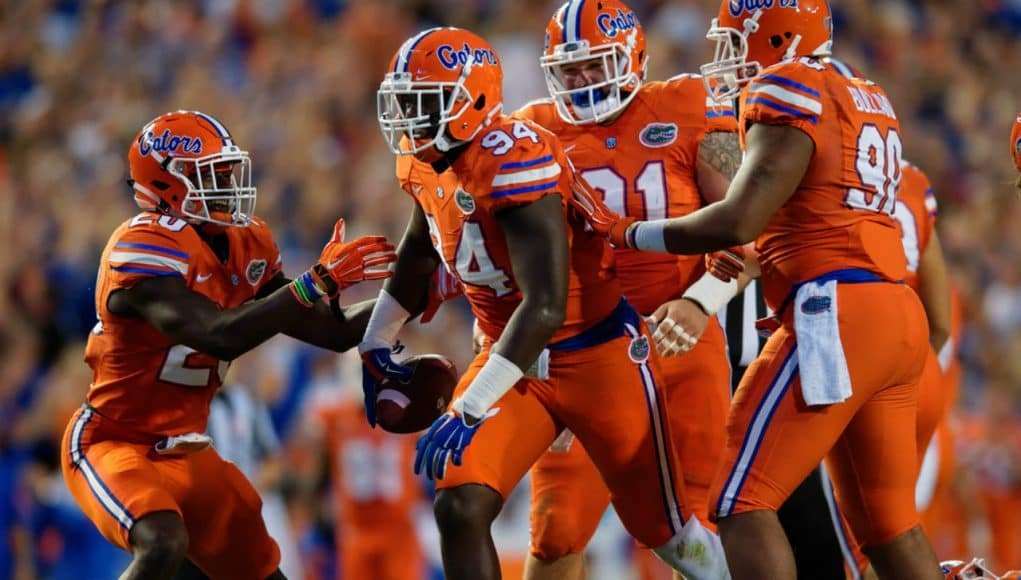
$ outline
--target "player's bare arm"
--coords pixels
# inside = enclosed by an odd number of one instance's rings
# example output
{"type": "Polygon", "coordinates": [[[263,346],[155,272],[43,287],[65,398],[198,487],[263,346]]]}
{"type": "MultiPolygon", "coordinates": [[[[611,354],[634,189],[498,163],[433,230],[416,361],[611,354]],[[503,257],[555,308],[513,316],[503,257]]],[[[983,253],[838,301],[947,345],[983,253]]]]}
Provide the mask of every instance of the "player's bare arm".
{"type": "Polygon", "coordinates": [[[566,228],[559,195],[549,195],[530,204],[506,209],[496,214],[506,239],[515,279],[521,291],[523,299],[514,312],[500,338],[493,346],[493,351],[500,354],[522,369],[530,368],[557,329],[563,324],[567,299],[569,258],[566,228]]]}
{"type": "Polygon", "coordinates": [[[741,163],[741,153],[738,133],[729,131],[716,131],[705,134],[699,144],[696,169],[696,178],[700,194],[706,203],[714,203],[724,198],[730,183],[734,177],[741,163]]]}
{"type": "MultiPolygon", "coordinates": [[[[652,314],[652,320],[657,326],[654,335],[657,350],[664,356],[682,354],[693,348],[699,341],[709,322],[709,316],[714,314],[736,294],[738,287],[721,285],[716,279],[703,277],[692,285],[681,298],[664,303],[652,314]]],[[[718,202],[724,198],[730,183],[741,162],[740,142],[737,133],[730,131],[713,131],[704,135],[699,142],[695,175],[699,193],[706,204],[718,202]]],[[[720,280],[726,284],[730,280],[720,280]]]]}
{"type": "Polygon", "coordinates": [[[919,296],[924,307],[929,324],[930,334],[930,341],[935,351],[939,352],[950,336],[951,316],[951,303],[949,277],[939,238],[934,230],[926,248],[921,257],[918,270],[919,284],[919,296]]]}
{"type": "Polygon", "coordinates": [[[116,315],[141,318],[175,341],[222,360],[232,360],[280,332],[303,335],[299,338],[326,338],[317,332],[299,329],[312,322],[329,324],[329,328],[346,330],[339,335],[316,345],[337,350],[345,350],[357,344],[372,303],[362,303],[351,308],[352,327],[361,323],[361,329],[347,328],[339,324],[326,305],[325,312],[307,309],[296,300],[285,285],[264,299],[256,300],[232,309],[222,310],[212,301],[203,295],[187,288],[182,278],[166,276],[146,279],[127,289],[118,291],[110,296],[108,307],[116,315]]]}
{"type": "Polygon", "coordinates": [[[789,126],[754,124],[747,132],[745,157],[728,190],[725,199],[686,216],[673,219],[629,224],[622,232],[623,219],[607,229],[612,241],[640,249],[678,254],[700,254],[747,243],[755,239],[765,228],[772,216],[795,191],[804,176],[814,152],[814,143],[808,135],[800,130],[789,126]]]}
{"type": "Polygon", "coordinates": [[[425,214],[421,207],[416,204],[398,248],[396,265],[392,276],[384,286],[387,292],[397,300],[412,317],[423,311],[426,304],[429,281],[433,273],[440,264],[440,259],[431,241],[425,214]]]}
{"type": "MultiPolygon", "coordinates": [[[[280,332],[288,336],[315,346],[339,352],[345,351],[357,345],[363,334],[373,307],[375,300],[367,300],[347,306],[340,306],[339,296],[329,301],[319,301],[302,317],[289,319],[286,326],[282,327],[280,332]]],[[[260,299],[270,296],[280,288],[285,287],[293,281],[280,273],[262,288],[256,298],[260,299]]]]}
{"type": "Polygon", "coordinates": [[[175,341],[222,360],[232,360],[280,332],[306,337],[320,346],[344,350],[354,345],[367,322],[366,305],[350,310],[360,328],[351,328],[331,336],[326,329],[306,329],[301,327],[325,321],[334,329],[342,324],[322,301],[336,298],[341,290],[362,280],[389,278],[388,265],[396,259],[392,246],[379,236],[362,237],[348,243],[344,242],[344,220],[338,220],[331,237],[315,265],[296,279],[278,288],[269,296],[229,309],[223,309],[207,297],[188,288],[186,281],[179,276],[156,276],[110,294],[107,306],[114,315],[141,318],[175,341]]]}
{"type": "Polygon", "coordinates": [[[429,299],[429,284],[440,262],[440,258],[432,245],[426,216],[421,206],[416,204],[397,251],[397,257],[393,275],[385,284],[371,310],[368,321],[358,346],[363,362],[363,390],[367,420],[372,427],[376,426],[375,406],[378,384],[386,377],[407,380],[411,375],[411,368],[394,362],[391,358],[391,347],[401,327],[412,317],[425,310],[429,299]]]}

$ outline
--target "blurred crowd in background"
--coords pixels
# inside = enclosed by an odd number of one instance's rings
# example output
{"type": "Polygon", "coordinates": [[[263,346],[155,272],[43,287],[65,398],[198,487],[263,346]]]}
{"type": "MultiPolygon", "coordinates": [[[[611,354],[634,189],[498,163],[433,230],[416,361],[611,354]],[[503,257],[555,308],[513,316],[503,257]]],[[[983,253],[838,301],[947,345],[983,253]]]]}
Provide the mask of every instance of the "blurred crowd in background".
{"type": "MultiPolygon", "coordinates": [[[[0,270],[0,578],[110,578],[123,568],[126,556],[107,544],[77,511],[60,478],[57,446],[68,417],[83,400],[92,374],[82,361],[84,340],[95,321],[93,287],[100,254],[110,232],[136,212],[125,178],[128,144],[145,122],[169,109],[198,109],[218,117],[252,155],[259,195],[256,213],[269,223],[283,252],[285,273],[299,274],[316,258],[337,217],[346,217],[349,237],[377,232],[398,240],[412,204],[396,187],[392,158],[378,132],[375,91],[391,57],[403,40],[424,27],[442,24],[467,27],[489,39],[503,59],[507,110],[546,94],[538,63],[547,20],[559,4],[554,0],[200,0],[187,1],[35,0],[0,5],[0,270]]],[[[1021,0],[830,0],[835,16],[835,55],[886,88],[901,119],[906,157],[928,172],[940,203],[939,231],[964,308],[966,325],[960,351],[964,369],[958,417],[959,512],[948,537],[935,541],[942,558],[987,554],[997,569],[1021,565],[1021,226],[1007,139],[1021,101],[1021,0]]],[[[281,338],[235,362],[230,382],[264,406],[279,444],[248,473],[263,491],[280,498],[297,578],[339,578],[349,549],[368,551],[395,541],[424,574],[439,552],[429,529],[428,486],[410,476],[412,437],[372,439],[361,451],[344,447],[344,437],[361,437],[360,397],[358,356],[336,356],[281,338]],[[372,534],[379,521],[400,519],[411,535],[372,534]]],[[[696,71],[712,54],[704,35],[718,0],[628,0],[646,27],[651,80],[696,71]]],[[[445,306],[436,322],[404,332],[409,352],[441,352],[464,368],[471,357],[470,314],[462,302],[445,306]]],[[[527,545],[527,501],[512,500],[499,541],[508,563],[521,558],[527,545]]],[[[604,552],[627,563],[628,544],[612,534],[604,552]]],[[[344,295],[347,302],[374,296],[379,286],[363,285],[344,295]]],[[[593,570],[616,570],[610,560],[593,570]]]]}

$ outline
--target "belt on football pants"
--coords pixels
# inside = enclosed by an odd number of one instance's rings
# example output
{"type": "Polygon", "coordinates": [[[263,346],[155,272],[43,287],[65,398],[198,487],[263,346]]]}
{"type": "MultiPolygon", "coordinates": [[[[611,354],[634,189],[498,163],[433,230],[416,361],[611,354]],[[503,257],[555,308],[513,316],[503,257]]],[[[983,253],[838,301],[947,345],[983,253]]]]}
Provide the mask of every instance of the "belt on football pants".
{"type": "Polygon", "coordinates": [[[778,319],[788,306],[794,299],[799,289],[806,284],[815,282],[821,284],[834,280],[841,284],[869,283],[878,282],[885,282],[902,284],[904,280],[894,281],[882,277],[870,271],[856,268],[849,268],[832,271],[811,279],[794,284],[775,315],[778,319]]]}
{"type": "Polygon", "coordinates": [[[607,317],[588,329],[572,337],[549,344],[547,348],[552,351],[559,352],[571,352],[600,345],[625,335],[626,331],[625,325],[629,324],[636,328],[640,328],[640,317],[634,309],[623,297],[616,307],[607,317]]]}

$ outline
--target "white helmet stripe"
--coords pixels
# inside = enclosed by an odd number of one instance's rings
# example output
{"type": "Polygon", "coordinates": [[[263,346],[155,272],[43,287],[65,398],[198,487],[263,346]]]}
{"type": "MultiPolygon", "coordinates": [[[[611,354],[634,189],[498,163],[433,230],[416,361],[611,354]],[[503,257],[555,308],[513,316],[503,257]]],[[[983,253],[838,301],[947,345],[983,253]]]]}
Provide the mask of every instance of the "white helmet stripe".
{"type": "Polygon", "coordinates": [[[231,135],[224,125],[210,115],[196,111],[195,114],[208,122],[216,129],[225,145],[229,146],[233,144],[231,140],[231,135]]]}
{"type": "Polygon", "coordinates": [[[421,32],[417,35],[408,39],[401,47],[398,53],[398,57],[395,63],[395,67],[393,72],[407,72],[408,67],[408,63],[411,53],[420,41],[424,39],[427,35],[435,31],[440,30],[440,27],[435,27],[421,32]]]}
{"type": "Polygon", "coordinates": [[[564,26],[564,42],[575,42],[580,40],[580,33],[581,15],[585,0],[570,0],[566,10],[564,26]]]}

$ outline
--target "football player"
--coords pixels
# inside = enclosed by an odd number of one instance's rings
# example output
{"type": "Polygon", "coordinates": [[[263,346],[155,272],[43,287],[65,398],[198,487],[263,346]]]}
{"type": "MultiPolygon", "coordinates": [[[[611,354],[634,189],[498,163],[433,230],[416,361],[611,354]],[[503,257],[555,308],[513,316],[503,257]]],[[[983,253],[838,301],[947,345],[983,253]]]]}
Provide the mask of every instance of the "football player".
{"type": "Polygon", "coordinates": [[[379,295],[361,346],[366,409],[372,424],[378,380],[406,377],[409,370],[390,360],[390,347],[404,321],[424,307],[427,279],[437,267],[448,267],[461,281],[486,343],[459,383],[450,409],[419,439],[414,469],[438,481],[435,514],[440,532],[445,574],[452,579],[497,578],[500,572],[489,527],[512,489],[564,428],[570,429],[585,447],[609,488],[614,505],[628,531],[678,570],[695,579],[728,577],[718,540],[684,507],[683,482],[677,478],[652,343],[637,312],[623,299],[616,279],[604,269],[605,244],[568,205],[578,181],[557,138],[534,123],[502,115],[502,72],[498,55],[484,39],[459,28],[434,28],[411,37],[396,54],[378,91],[380,127],[397,159],[397,175],[401,186],[416,202],[399,251],[394,276],[379,295]]]}
{"type": "Polygon", "coordinates": [[[129,149],[130,184],[141,212],[115,229],[102,255],[96,290],[97,323],[88,340],[84,358],[95,374],[84,405],[70,420],[62,444],[62,475],[77,503],[108,540],[134,555],[122,578],[171,578],[185,555],[210,577],[281,578],[278,546],[268,534],[260,513],[261,502],[255,489],[233,464],[222,459],[204,434],[211,401],[232,360],[279,332],[339,352],[357,344],[371,312],[371,301],[340,309],[334,300],[342,289],[363,280],[387,278],[387,265],[397,257],[384,237],[364,237],[345,244],[343,219],[336,226],[317,263],[293,281],[282,274],[280,256],[267,224],[253,214],[256,199],[249,156],[215,117],[196,111],[176,111],[159,116],[142,129],[129,149]]]}
{"type": "Polygon", "coordinates": [[[745,156],[724,200],[684,217],[642,222],[613,214],[595,198],[575,201],[592,212],[591,222],[618,246],[682,254],[699,254],[756,240],[766,300],[781,321],[763,351],[744,378],[731,406],[725,464],[714,486],[715,514],[734,578],[795,578],[792,552],[781,531],[775,509],[824,457],[845,516],[880,578],[940,578],[938,562],[919,525],[914,500],[917,459],[916,426],[917,390],[929,348],[925,312],[916,294],[900,282],[907,270],[898,227],[892,215],[902,174],[900,130],[895,111],[881,88],[864,80],[846,77],[820,59],[829,56],[833,37],[830,12],[825,0],[771,3],[723,2],[707,36],[716,42],[715,60],[701,68],[716,99],[739,97],[739,126],[745,156]]]}
{"type": "Polygon", "coordinates": [[[365,422],[360,390],[355,386],[357,395],[315,406],[315,411],[326,443],[330,480],[340,578],[383,580],[413,580],[424,576],[426,564],[416,532],[415,521],[416,509],[424,499],[421,482],[408,467],[415,453],[413,440],[372,428],[365,422]]]}
{"type": "MultiPolygon", "coordinates": [[[[532,120],[557,135],[578,173],[618,213],[642,220],[681,216],[722,198],[741,158],[734,109],[710,99],[699,76],[681,75],[664,82],[646,82],[647,54],[644,32],[635,12],[621,0],[570,0],[555,12],[547,26],[545,51],[541,63],[551,97],[528,104],[513,116],[532,120]]],[[[724,334],[714,314],[736,294],[737,281],[724,283],[706,272],[702,256],[676,256],[616,248],[614,265],[625,296],[640,314],[650,317],[657,328],[655,335],[668,396],[667,413],[689,504],[700,520],[708,524],[709,489],[723,455],[730,374],[724,334]]],[[[584,551],[609,503],[609,492],[581,446],[567,439],[543,456],[531,470],[532,509],[531,542],[525,578],[580,578],[584,551]]]]}

